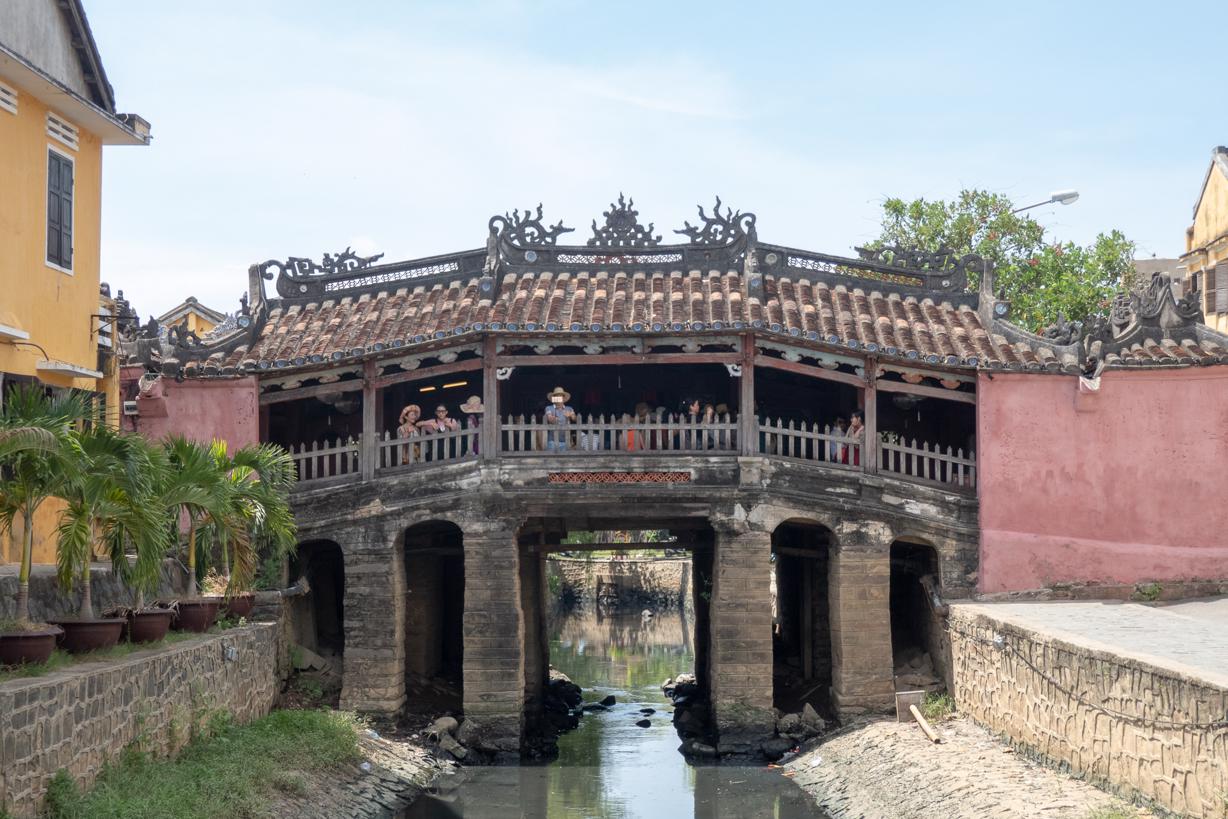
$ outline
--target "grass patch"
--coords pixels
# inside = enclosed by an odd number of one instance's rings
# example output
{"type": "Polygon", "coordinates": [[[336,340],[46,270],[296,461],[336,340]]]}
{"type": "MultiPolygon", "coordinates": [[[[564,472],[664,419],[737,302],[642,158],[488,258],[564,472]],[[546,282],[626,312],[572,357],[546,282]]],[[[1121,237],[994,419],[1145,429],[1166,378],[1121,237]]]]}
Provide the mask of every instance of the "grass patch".
{"type": "Polygon", "coordinates": [[[920,709],[924,717],[931,722],[941,722],[954,716],[955,710],[955,702],[949,693],[938,694],[934,693],[927,693],[920,709]]]}
{"type": "Polygon", "coordinates": [[[47,815],[53,819],[204,819],[267,816],[269,801],[279,793],[302,794],[309,788],[309,774],[360,759],[357,742],[358,720],[344,712],[318,711],[277,711],[247,726],[221,726],[218,734],[193,740],[177,759],[156,761],[143,754],[131,753],[103,773],[89,792],[83,795],[64,785],[57,790],[55,802],[48,798],[47,815]]]}
{"type": "Polygon", "coordinates": [[[14,666],[0,667],[0,683],[14,679],[36,677],[64,669],[75,664],[113,660],[124,657],[134,652],[186,641],[199,635],[189,632],[171,632],[162,640],[157,642],[138,644],[122,642],[111,648],[82,654],[71,654],[60,649],[55,650],[47,662],[14,666]]]}
{"type": "Polygon", "coordinates": [[[1086,815],[1085,819],[1135,819],[1139,816],[1138,812],[1120,805],[1113,805],[1092,810],[1086,815]]]}

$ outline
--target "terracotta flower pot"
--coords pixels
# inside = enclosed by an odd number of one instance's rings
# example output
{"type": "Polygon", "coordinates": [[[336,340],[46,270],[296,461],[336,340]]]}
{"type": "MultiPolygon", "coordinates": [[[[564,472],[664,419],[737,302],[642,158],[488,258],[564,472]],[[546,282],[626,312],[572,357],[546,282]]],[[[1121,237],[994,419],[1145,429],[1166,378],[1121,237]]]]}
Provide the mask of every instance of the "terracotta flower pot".
{"type": "Polygon", "coordinates": [[[134,611],[129,613],[125,622],[126,636],[129,641],[135,643],[145,643],[156,642],[164,639],[170,628],[174,613],[171,609],[147,609],[140,611],[134,611]]]}
{"type": "Polygon", "coordinates": [[[120,618],[103,618],[101,619],[68,619],[52,621],[62,629],[63,633],[58,642],[61,647],[70,653],[78,654],[113,647],[118,643],[126,621],[120,618]]]}
{"type": "Polygon", "coordinates": [[[47,661],[54,650],[58,636],[64,632],[59,627],[51,626],[38,630],[0,633],[0,665],[16,665],[42,663],[47,661]]]}
{"type": "Polygon", "coordinates": [[[177,613],[173,623],[174,628],[181,631],[190,631],[200,633],[206,632],[213,624],[216,619],[220,603],[219,599],[179,600],[176,606],[177,613]]]}
{"type": "Polygon", "coordinates": [[[250,616],[255,604],[255,595],[249,591],[232,596],[226,603],[225,610],[226,616],[235,619],[250,616]]]}

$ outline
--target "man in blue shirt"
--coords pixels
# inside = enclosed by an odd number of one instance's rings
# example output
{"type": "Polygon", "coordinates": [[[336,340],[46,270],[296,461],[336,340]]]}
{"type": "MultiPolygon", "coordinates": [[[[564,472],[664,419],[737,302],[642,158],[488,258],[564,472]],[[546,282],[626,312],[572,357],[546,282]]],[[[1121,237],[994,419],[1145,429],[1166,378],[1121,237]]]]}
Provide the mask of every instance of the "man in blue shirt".
{"type": "Polygon", "coordinates": [[[570,395],[560,385],[548,394],[549,404],[544,413],[544,419],[547,424],[555,425],[558,429],[546,432],[546,450],[551,451],[561,451],[569,448],[569,434],[566,427],[576,422],[576,414],[573,408],[566,403],[570,400],[570,395]]]}

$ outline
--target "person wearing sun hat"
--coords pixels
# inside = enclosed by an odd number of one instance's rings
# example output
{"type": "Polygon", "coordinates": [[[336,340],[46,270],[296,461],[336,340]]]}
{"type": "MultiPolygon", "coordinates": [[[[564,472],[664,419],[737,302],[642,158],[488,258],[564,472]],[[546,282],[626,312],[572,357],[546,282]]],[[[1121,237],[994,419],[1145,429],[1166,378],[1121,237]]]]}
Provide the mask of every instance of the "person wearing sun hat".
{"type": "Polygon", "coordinates": [[[546,450],[555,451],[565,450],[569,448],[569,434],[565,428],[571,424],[575,423],[577,419],[574,409],[567,403],[570,399],[570,394],[559,385],[547,395],[549,403],[544,413],[545,422],[560,428],[546,432],[546,450]]]}
{"type": "Polygon", "coordinates": [[[480,428],[484,409],[479,396],[472,395],[459,407],[459,411],[466,416],[465,428],[475,431],[469,437],[469,453],[475,456],[479,454],[479,437],[478,432],[480,428]]]}

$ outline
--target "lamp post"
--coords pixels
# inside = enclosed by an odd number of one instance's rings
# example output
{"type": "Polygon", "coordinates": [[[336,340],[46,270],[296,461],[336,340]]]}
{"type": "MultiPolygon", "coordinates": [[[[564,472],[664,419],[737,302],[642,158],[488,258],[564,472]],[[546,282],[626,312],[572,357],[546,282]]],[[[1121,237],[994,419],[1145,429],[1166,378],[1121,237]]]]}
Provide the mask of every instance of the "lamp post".
{"type": "Polygon", "coordinates": [[[1048,199],[1043,201],[1015,209],[1011,211],[1014,214],[1034,208],[1053,203],[1068,205],[1078,200],[1080,194],[1075,190],[1060,190],[1052,193],[1048,199]]]}

